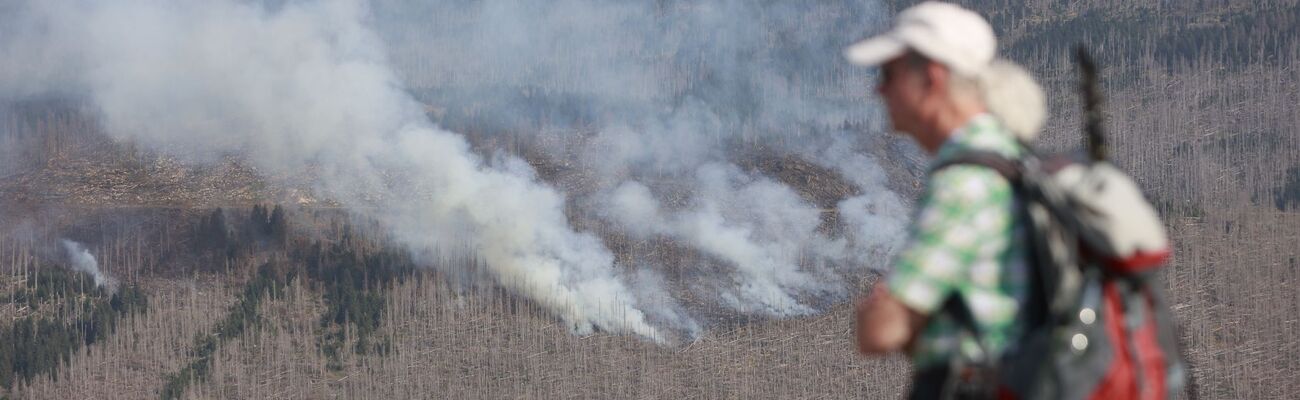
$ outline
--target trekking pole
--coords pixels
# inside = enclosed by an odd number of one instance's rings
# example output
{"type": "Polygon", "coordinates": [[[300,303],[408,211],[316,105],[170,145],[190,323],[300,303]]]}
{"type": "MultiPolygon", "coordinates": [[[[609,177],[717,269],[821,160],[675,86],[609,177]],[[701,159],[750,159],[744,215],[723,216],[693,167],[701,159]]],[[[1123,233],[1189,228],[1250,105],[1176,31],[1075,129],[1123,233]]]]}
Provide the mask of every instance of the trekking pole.
{"type": "Polygon", "coordinates": [[[1105,161],[1107,154],[1107,149],[1104,136],[1103,126],[1102,101],[1096,64],[1084,45],[1080,44],[1076,46],[1076,58],[1082,74],[1080,88],[1083,95],[1083,114],[1085,126],[1085,143],[1090,161],[1094,162],[1105,161]]]}

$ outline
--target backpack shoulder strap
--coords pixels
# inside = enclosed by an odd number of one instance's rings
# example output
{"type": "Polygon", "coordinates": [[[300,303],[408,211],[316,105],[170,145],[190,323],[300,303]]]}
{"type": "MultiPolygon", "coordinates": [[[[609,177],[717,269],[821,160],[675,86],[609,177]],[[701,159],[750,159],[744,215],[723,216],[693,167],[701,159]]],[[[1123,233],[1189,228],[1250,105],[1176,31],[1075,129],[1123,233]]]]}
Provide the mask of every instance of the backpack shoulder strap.
{"type": "MultiPolygon", "coordinates": [[[[1015,191],[1025,190],[1024,167],[1020,160],[1011,159],[999,153],[982,150],[972,150],[957,154],[934,165],[929,171],[934,173],[948,167],[958,165],[973,165],[988,168],[993,170],[1010,182],[1015,191]]],[[[952,316],[958,327],[973,334],[978,343],[983,347],[983,333],[980,329],[969,309],[958,293],[953,293],[940,308],[952,316]]],[[[1028,312],[1034,315],[1039,315],[1043,312],[1038,305],[1045,302],[1046,297],[1042,290],[1045,273],[1038,268],[1030,268],[1030,280],[1035,283],[1031,291],[1028,312]]]]}
{"type": "Polygon", "coordinates": [[[979,150],[974,150],[960,153],[937,164],[930,169],[932,173],[954,165],[975,165],[989,168],[997,172],[1010,182],[1015,183],[1020,181],[1022,175],[1021,170],[1017,162],[1001,154],[989,151],[979,150]]]}

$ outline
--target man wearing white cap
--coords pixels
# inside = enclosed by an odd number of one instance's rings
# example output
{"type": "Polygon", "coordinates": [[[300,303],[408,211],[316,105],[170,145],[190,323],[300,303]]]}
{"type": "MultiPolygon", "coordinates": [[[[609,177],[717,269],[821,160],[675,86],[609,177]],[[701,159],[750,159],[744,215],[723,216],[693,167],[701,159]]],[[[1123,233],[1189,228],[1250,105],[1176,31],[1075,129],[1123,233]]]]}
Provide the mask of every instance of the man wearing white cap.
{"type": "MultiPolygon", "coordinates": [[[[1028,291],[1027,274],[1028,247],[1011,184],[993,169],[965,163],[931,171],[906,245],[902,248],[890,274],[873,288],[871,294],[858,302],[855,325],[857,346],[865,355],[908,351],[919,381],[944,381],[951,361],[958,355],[971,360],[997,356],[1020,329],[1016,315],[1028,291]],[[959,328],[959,318],[978,327],[982,344],[959,328]]],[[[992,28],[980,15],[950,3],[925,2],[900,12],[892,30],[850,46],[844,54],[853,64],[880,68],[878,91],[883,99],[894,129],[912,137],[939,164],[955,155],[974,150],[992,151],[1016,159],[1023,150],[1017,139],[1029,139],[1042,121],[1042,108],[1027,107],[1030,122],[1005,123],[1016,119],[990,115],[989,74],[1006,65],[995,59],[996,40],[992,28]]],[[[915,385],[913,398],[938,397],[940,388],[915,385]]],[[[1041,101],[1041,92],[1031,90],[1030,101],[1041,101]]]]}

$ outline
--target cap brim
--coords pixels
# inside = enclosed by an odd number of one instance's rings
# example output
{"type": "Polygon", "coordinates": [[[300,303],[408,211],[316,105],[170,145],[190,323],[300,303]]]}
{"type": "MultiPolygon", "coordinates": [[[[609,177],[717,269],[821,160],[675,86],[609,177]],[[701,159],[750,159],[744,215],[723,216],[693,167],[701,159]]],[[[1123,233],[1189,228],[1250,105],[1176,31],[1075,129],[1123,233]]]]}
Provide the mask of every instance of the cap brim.
{"type": "Polygon", "coordinates": [[[878,66],[904,54],[907,48],[904,42],[888,34],[884,34],[861,41],[850,46],[844,50],[844,56],[850,63],[861,66],[878,66]]]}

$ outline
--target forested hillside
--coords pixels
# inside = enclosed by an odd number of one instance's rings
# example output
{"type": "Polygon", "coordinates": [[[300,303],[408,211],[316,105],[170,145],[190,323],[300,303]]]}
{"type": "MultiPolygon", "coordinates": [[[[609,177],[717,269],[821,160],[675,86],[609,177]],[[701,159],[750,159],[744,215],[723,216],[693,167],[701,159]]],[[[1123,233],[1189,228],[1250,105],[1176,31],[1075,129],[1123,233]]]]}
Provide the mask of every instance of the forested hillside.
{"type": "MultiPolygon", "coordinates": [[[[481,1],[421,2],[374,0],[375,34],[392,44],[387,55],[404,90],[420,102],[416,114],[464,136],[467,150],[560,190],[565,219],[609,249],[620,278],[668,287],[656,301],[680,304],[700,325],[663,343],[623,332],[574,329],[556,310],[519,291],[472,252],[411,251],[369,208],[348,207],[309,184],[332,172],[314,166],[291,171],[265,169],[234,150],[195,161],[105,131],[106,115],[89,100],[61,93],[18,99],[0,96],[0,398],[899,398],[907,391],[908,366],[904,358],[863,359],[850,346],[850,298],[881,275],[864,269],[837,272],[852,293],[801,297],[815,313],[777,316],[728,307],[705,281],[737,268],[677,237],[634,235],[589,210],[606,177],[585,163],[595,153],[626,153],[627,147],[599,147],[601,130],[700,128],[672,138],[713,150],[755,182],[785,187],[812,212],[814,234],[839,237],[852,217],[842,201],[878,188],[904,197],[917,194],[926,159],[907,140],[886,134],[872,98],[873,74],[842,62],[839,48],[887,24],[877,5],[892,14],[915,1],[853,2],[835,1],[728,3],[758,16],[735,27],[725,15],[699,21],[670,20],[718,2],[666,0],[654,2],[650,34],[576,40],[595,48],[614,44],[622,60],[559,60],[564,45],[517,54],[464,47],[486,32],[463,33],[472,24],[426,25],[432,17],[456,21],[481,1]],[[865,180],[831,161],[860,161],[801,148],[848,132],[856,140],[836,143],[880,160],[865,180]],[[601,75],[600,61],[653,78],[632,81],[601,75]],[[666,112],[675,118],[615,124],[630,115],[666,112]],[[654,275],[637,275],[641,263],[665,266],[654,275]],[[821,41],[809,29],[836,32],[835,40],[821,41]],[[749,63],[765,68],[750,76],[736,76],[749,63]]],[[[1295,0],[1256,1],[958,0],[991,18],[1003,56],[1027,66],[1046,86],[1051,115],[1038,147],[1047,152],[1077,151],[1082,139],[1073,47],[1083,43],[1099,57],[1112,159],[1132,174],[1158,207],[1175,243],[1174,260],[1163,272],[1201,399],[1286,398],[1300,392],[1300,107],[1300,7],[1295,0]]],[[[693,205],[692,172],[665,170],[643,179],[668,208],[693,205]]],[[[548,33],[558,38],[617,29],[595,11],[596,27],[548,33]]],[[[818,265],[815,253],[792,256],[804,270],[818,265]]],[[[628,17],[618,2],[595,2],[605,12],[628,17]]],[[[887,264],[873,248],[870,268],[887,264]]],[[[634,167],[618,164],[616,174],[635,174],[634,167]]],[[[403,183],[401,174],[386,174],[380,180],[403,183]]],[[[522,218],[500,222],[522,227],[532,222],[522,218]]],[[[869,207],[906,215],[877,201],[869,207]]],[[[526,39],[507,33],[502,46],[526,39]]],[[[213,121],[186,121],[200,131],[213,121]]],[[[587,2],[557,2],[557,10],[587,2]]]]}

